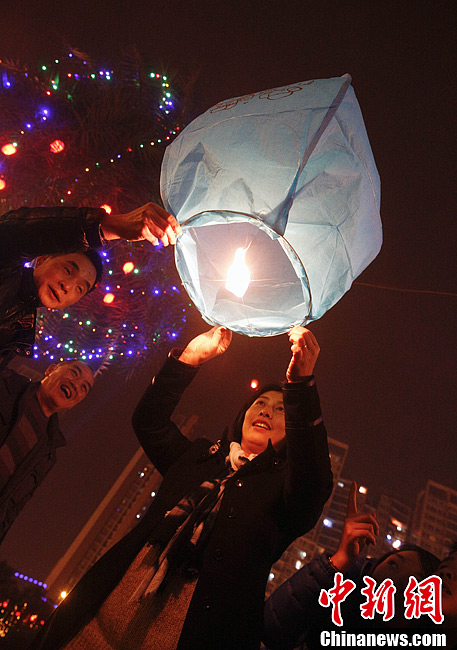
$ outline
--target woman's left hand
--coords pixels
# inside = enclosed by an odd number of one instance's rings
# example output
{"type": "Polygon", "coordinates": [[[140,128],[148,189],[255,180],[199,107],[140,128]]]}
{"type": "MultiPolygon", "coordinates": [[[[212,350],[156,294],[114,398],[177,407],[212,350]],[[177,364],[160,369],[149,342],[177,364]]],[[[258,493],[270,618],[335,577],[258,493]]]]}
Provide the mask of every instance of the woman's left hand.
{"type": "Polygon", "coordinates": [[[286,379],[290,382],[300,381],[304,377],[312,375],[320,350],[320,348],[315,337],[311,331],[306,328],[299,326],[295,326],[290,331],[288,335],[291,345],[292,357],[286,373],[286,379]]]}
{"type": "Polygon", "coordinates": [[[232,338],[232,332],[226,328],[221,326],[214,327],[208,331],[195,337],[186,347],[180,356],[179,360],[189,365],[197,366],[224,353],[229,346],[232,338]]]}

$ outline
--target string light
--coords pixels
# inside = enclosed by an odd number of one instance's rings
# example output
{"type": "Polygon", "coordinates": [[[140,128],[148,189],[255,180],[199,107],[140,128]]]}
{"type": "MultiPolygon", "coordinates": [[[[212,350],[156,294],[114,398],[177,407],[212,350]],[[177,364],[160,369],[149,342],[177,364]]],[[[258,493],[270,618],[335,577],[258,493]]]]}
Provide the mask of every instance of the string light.
{"type": "MultiPolygon", "coordinates": [[[[181,127],[174,122],[175,99],[166,77],[155,71],[142,78],[148,87],[141,89],[141,94],[148,98],[145,108],[150,129],[144,131],[144,137],[116,144],[111,152],[96,143],[83,156],[75,147],[75,133],[79,138],[81,125],[74,117],[79,106],[84,106],[85,95],[109,98],[114,86],[120,92],[136,92],[138,81],[135,72],[129,77],[105,66],[92,69],[89,63],[70,51],[65,57],[57,57],[32,74],[26,69],[0,61],[0,77],[6,97],[11,96],[12,118],[2,134],[3,143],[14,145],[14,168],[5,153],[0,154],[0,189],[6,190],[6,210],[26,205],[99,205],[108,213],[119,208],[119,181],[125,168],[141,161],[141,173],[151,179],[150,169],[159,170],[161,149],[179,133],[181,127]],[[33,148],[35,161],[42,155],[40,169],[47,170],[46,177],[53,180],[39,185],[34,174],[35,194],[31,194],[26,179],[19,178],[21,165],[26,165],[33,148]],[[15,88],[29,88],[28,97],[34,97],[35,106],[23,102],[21,93],[15,93],[15,88]],[[57,165],[49,152],[61,154],[57,165]],[[147,153],[154,147],[159,147],[158,156],[147,153]],[[150,168],[143,163],[150,161],[150,168]]],[[[171,288],[172,283],[169,279],[170,249],[154,248],[148,243],[117,243],[102,251],[104,284],[64,312],[41,309],[38,314],[33,358],[50,360],[81,359],[96,370],[113,363],[130,365],[145,358],[158,346],[175,342],[183,327],[189,305],[179,287],[171,288]]],[[[88,140],[92,143],[89,129],[94,126],[88,122],[88,140]]],[[[139,115],[135,109],[134,120],[139,115]]]]}

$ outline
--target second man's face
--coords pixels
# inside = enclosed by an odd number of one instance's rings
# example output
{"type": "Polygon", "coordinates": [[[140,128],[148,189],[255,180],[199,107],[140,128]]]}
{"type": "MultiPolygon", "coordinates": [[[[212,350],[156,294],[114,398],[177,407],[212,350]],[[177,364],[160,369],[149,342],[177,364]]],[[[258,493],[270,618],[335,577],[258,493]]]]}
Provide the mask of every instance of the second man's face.
{"type": "Polygon", "coordinates": [[[50,366],[47,371],[44,379],[41,383],[41,390],[47,404],[51,407],[54,412],[59,412],[71,409],[88,395],[93,385],[94,381],[93,375],[91,369],[84,363],[77,361],[66,363],[61,363],[57,365],[50,366]]]}

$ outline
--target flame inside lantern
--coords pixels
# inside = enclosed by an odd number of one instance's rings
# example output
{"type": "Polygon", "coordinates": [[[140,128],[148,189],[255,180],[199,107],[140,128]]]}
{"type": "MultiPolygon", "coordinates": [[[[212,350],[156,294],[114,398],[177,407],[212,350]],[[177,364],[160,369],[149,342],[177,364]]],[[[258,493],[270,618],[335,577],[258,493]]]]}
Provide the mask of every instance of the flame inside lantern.
{"type": "Polygon", "coordinates": [[[251,279],[249,270],[245,263],[245,256],[248,248],[238,248],[235,253],[235,259],[229,270],[225,287],[231,292],[239,298],[243,297],[250,283],[251,279]]]}

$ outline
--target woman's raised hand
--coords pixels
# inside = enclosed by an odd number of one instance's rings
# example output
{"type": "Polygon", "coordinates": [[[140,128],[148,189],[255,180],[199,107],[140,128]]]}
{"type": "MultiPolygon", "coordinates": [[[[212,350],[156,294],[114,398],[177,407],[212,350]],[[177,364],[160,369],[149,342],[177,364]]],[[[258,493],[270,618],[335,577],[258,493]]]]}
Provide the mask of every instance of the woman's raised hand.
{"type": "Polygon", "coordinates": [[[320,351],[320,348],[315,337],[309,329],[300,326],[296,326],[290,329],[288,336],[291,344],[292,357],[286,373],[287,381],[291,382],[300,381],[302,378],[313,374],[314,367],[320,351]]]}
{"type": "Polygon", "coordinates": [[[221,326],[211,328],[210,330],[197,336],[191,340],[182,353],[179,358],[180,361],[187,364],[196,366],[224,353],[230,344],[232,337],[232,332],[226,328],[221,326]]]}

